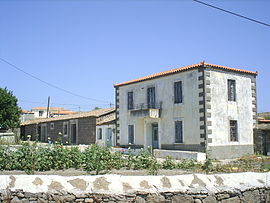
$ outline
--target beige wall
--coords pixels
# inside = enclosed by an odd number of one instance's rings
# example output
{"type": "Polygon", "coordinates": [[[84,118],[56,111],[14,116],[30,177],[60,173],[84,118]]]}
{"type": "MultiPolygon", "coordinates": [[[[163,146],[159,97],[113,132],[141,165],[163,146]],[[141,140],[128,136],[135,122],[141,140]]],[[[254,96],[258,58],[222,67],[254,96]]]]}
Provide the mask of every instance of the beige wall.
{"type": "Polygon", "coordinates": [[[208,137],[212,138],[212,143],[209,143],[209,146],[230,145],[253,145],[253,120],[252,103],[251,76],[247,76],[242,74],[227,73],[220,71],[213,71],[213,69],[210,73],[210,77],[211,85],[210,83],[211,93],[211,118],[207,120],[212,121],[212,135],[208,135],[208,137]],[[230,142],[230,127],[229,120],[237,120],[238,126],[238,130],[239,142],[230,142]],[[236,101],[228,101],[228,97],[227,80],[232,79],[236,81],[236,101]]]}
{"type": "Polygon", "coordinates": [[[120,144],[123,145],[128,144],[128,124],[134,124],[135,130],[135,144],[142,145],[146,142],[146,146],[151,144],[151,123],[156,122],[159,124],[159,144],[172,144],[175,142],[174,121],[179,120],[183,120],[183,135],[185,144],[200,144],[200,139],[199,104],[199,100],[198,77],[202,75],[198,70],[193,70],[184,72],[147,81],[128,85],[119,87],[119,104],[120,144]],[[132,116],[127,108],[127,92],[132,91],[134,92],[134,105],[147,102],[147,88],[154,86],[156,91],[156,103],[162,102],[162,106],[161,117],[157,119],[144,118],[132,116]],[[183,92],[183,103],[179,104],[174,104],[174,82],[178,81],[182,80],[183,92]],[[144,136],[146,133],[147,137],[144,136]]]}

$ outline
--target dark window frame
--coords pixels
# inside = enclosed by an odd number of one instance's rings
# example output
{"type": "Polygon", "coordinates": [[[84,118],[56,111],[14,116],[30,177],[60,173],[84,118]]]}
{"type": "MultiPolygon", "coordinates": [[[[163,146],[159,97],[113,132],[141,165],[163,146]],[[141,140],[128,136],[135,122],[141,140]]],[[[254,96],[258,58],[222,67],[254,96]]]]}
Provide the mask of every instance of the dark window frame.
{"type": "Polygon", "coordinates": [[[156,88],[153,86],[149,87],[147,89],[147,107],[150,108],[156,108],[156,88]]]}
{"type": "Polygon", "coordinates": [[[69,123],[65,122],[63,124],[63,135],[68,135],[68,124],[69,123]]]}
{"type": "Polygon", "coordinates": [[[228,101],[236,101],[236,81],[232,79],[228,79],[227,85],[228,87],[228,101]]]}
{"type": "Polygon", "coordinates": [[[127,94],[127,106],[128,110],[130,110],[134,109],[134,95],[133,91],[129,91],[127,94]]]}
{"type": "Polygon", "coordinates": [[[42,117],[44,112],[43,111],[39,111],[39,117],[42,117]]]}
{"type": "Polygon", "coordinates": [[[99,128],[98,131],[98,139],[101,140],[102,140],[102,128],[99,128]]]}
{"type": "Polygon", "coordinates": [[[182,85],[182,81],[178,81],[174,82],[174,103],[176,104],[183,103],[183,96],[182,85]]]}
{"type": "Polygon", "coordinates": [[[174,122],[175,126],[175,143],[183,143],[183,122],[184,121],[178,120],[174,122]]]}
{"type": "Polygon", "coordinates": [[[128,125],[128,144],[134,144],[135,142],[134,127],[134,125],[128,125]]]}
{"type": "Polygon", "coordinates": [[[237,142],[239,141],[238,130],[238,124],[237,120],[230,120],[229,123],[230,127],[229,125],[230,129],[229,127],[230,138],[230,142],[237,142]]]}
{"type": "Polygon", "coordinates": [[[50,130],[54,130],[54,123],[52,121],[50,124],[50,130]]]}

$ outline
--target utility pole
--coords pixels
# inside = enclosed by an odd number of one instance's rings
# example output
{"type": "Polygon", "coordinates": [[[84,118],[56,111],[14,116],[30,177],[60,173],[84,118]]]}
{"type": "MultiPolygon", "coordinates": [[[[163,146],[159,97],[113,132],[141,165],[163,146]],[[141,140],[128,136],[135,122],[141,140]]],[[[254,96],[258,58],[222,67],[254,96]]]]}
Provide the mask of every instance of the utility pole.
{"type": "Polygon", "coordinates": [[[50,96],[48,97],[47,110],[47,118],[49,118],[49,114],[50,102],[50,96]]]}

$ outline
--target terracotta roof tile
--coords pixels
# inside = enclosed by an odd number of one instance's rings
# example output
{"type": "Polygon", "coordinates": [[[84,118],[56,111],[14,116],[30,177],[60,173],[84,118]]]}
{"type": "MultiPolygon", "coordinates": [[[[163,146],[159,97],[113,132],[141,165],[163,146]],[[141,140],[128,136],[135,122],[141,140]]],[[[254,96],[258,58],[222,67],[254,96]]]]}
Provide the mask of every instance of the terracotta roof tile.
{"type": "Polygon", "coordinates": [[[29,125],[34,124],[50,122],[62,120],[67,120],[80,118],[91,117],[97,117],[108,114],[108,113],[116,111],[115,110],[115,108],[108,108],[104,109],[101,109],[95,110],[88,112],[81,112],[74,114],[60,116],[56,117],[48,118],[40,118],[26,121],[21,123],[21,126],[29,125]]]}
{"type": "Polygon", "coordinates": [[[130,84],[144,81],[160,77],[170,75],[175,73],[184,71],[196,68],[202,67],[202,66],[206,67],[226,70],[236,72],[244,73],[249,74],[255,75],[259,74],[256,72],[240,69],[232,68],[224,66],[212,64],[202,62],[191,65],[182,67],[169,70],[157,73],[143,77],[136,79],[120,83],[114,85],[114,87],[117,87],[130,84]]]}
{"type": "Polygon", "coordinates": [[[270,123],[270,120],[263,119],[259,119],[258,122],[261,123],[270,123]]]}
{"type": "Polygon", "coordinates": [[[98,119],[97,117],[96,125],[103,125],[111,123],[114,123],[116,118],[115,115],[115,111],[107,115],[99,117],[98,119]]]}

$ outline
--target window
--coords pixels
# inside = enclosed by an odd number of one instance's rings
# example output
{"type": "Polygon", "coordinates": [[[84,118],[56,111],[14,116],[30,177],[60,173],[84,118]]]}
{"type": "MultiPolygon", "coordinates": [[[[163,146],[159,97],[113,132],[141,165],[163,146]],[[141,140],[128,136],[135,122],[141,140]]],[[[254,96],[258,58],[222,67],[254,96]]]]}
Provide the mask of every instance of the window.
{"type": "Polygon", "coordinates": [[[128,143],[130,144],[134,144],[134,125],[128,125],[128,143]]]}
{"type": "Polygon", "coordinates": [[[238,134],[237,125],[237,121],[235,120],[230,120],[230,141],[233,142],[237,142],[238,140],[238,134]]]}
{"type": "Polygon", "coordinates": [[[100,127],[98,130],[98,139],[100,139],[101,141],[102,137],[102,129],[100,127]]]}
{"type": "Polygon", "coordinates": [[[128,110],[133,109],[134,108],[133,97],[133,92],[128,92],[128,110]]]}
{"type": "Polygon", "coordinates": [[[63,125],[63,135],[67,135],[68,133],[68,126],[67,122],[64,122],[63,125]]]}
{"type": "Polygon", "coordinates": [[[43,111],[39,111],[39,117],[42,117],[43,115],[43,111]]]}
{"type": "Polygon", "coordinates": [[[175,82],[174,85],[174,102],[175,104],[180,103],[182,103],[182,81],[177,81],[179,82],[175,82]]]}
{"type": "Polygon", "coordinates": [[[155,108],[155,87],[151,87],[147,89],[147,102],[148,108],[155,108]]]}
{"type": "Polygon", "coordinates": [[[53,130],[54,128],[54,123],[50,123],[50,129],[53,130]]]}
{"type": "Polygon", "coordinates": [[[175,121],[175,143],[183,143],[183,134],[182,121],[175,121]]]}
{"type": "Polygon", "coordinates": [[[228,83],[228,101],[236,101],[236,87],[235,80],[230,80],[229,78],[228,83]]]}

